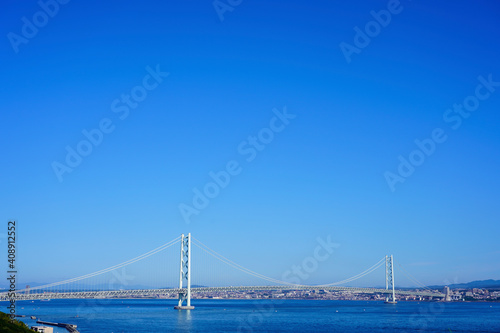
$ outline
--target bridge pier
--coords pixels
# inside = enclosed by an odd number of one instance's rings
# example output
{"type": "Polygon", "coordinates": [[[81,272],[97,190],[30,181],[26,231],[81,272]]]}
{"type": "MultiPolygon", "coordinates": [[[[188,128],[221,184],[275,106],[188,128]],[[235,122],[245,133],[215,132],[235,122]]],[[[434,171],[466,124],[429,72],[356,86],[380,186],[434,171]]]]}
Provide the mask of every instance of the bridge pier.
{"type": "Polygon", "coordinates": [[[194,306],[191,306],[191,273],[190,275],[191,267],[191,235],[189,232],[186,237],[183,233],[181,236],[181,242],[180,265],[180,274],[179,287],[182,291],[179,292],[178,297],[178,305],[173,307],[174,309],[181,310],[190,310],[194,309],[194,306]],[[183,283],[184,280],[186,280],[186,287],[184,290],[183,283]],[[183,305],[184,301],[186,301],[186,305],[183,305]]]}

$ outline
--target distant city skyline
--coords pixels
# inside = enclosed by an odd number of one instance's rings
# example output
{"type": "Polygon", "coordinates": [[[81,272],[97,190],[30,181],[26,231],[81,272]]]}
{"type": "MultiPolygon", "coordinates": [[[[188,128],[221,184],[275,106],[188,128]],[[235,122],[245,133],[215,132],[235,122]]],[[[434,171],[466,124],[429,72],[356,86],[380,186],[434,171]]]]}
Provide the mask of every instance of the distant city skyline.
{"type": "MultiPolygon", "coordinates": [[[[2,214],[0,241],[4,250],[0,268],[7,270],[5,247],[8,219],[18,220],[17,256],[20,281],[47,282],[83,275],[129,260],[188,232],[221,254],[256,272],[278,279],[308,258],[314,258],[320,240],[338,244],[324,260],[317,260],[304,282],[312,284],[334,282],[361,273],[386,255],[394,255],[397,286],[414,286],[399,270],[398,263],[420,282],[430,286],[500,278],[499,222],[500,156],[500,49],[495,42],[500,37],[499,4],[493,1],[441,3],[416,1],[311,2],[294,0],[281,3],[257,0],[229,3],[224,1],[159,3],[153,0],[116,2],[46,0],[21,2],[8,0],[0,27],[3,35],[2,100],[2,214]]],[[[365,286],[381,286],[383,272],[359,282],[365,286]]]]}

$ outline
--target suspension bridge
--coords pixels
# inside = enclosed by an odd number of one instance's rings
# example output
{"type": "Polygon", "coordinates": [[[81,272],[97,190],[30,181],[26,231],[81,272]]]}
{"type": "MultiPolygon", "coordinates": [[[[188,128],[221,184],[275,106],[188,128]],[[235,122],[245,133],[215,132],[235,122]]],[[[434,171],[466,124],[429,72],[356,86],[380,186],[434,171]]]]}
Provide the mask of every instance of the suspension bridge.
{"type": "MultiPolygon", "coordinates": [[[[205,295],[211,293],[268,291],[296,291],[307,290],[385,295],[386,303],[396,303],[396,295],[416,296],[431,299],[443,299],[445,295],[434,290],[430,290],[408,275],[411,280],[422,286],[422,290],[417,291],[396,289],[394,277],[394,256],[385,256],[368,269],[352,277],[333,283],[317,285],[307,285],[288,282],[266,276],[246,268],[223,256],[190,235],[192,234],[183,235],[150,251],[139,256],[116,265],[89,274],[44,285],[19,289],[14,292],[6,292],[0,293],[0,301],[19,300],[76,299],[99,299],[137,297],[147,298],[151,297],[178,298],[178,304],[173,308],[181,310],[190,310],[195,308],[191,304],[191,297],[195,299],[197,295],[205,295]],[[121,280],[121,287],[127,284],[120,275],[116,273],[119,269],[123,269],[152,257],[180,243],[179,269],[177,279],[178,287],[147,288],[116,288],[116,282],[121,280]],[[200,286],[201,276],[196,278],[197,286],[192,285],[191,262],[192,244],[213,258],[235,271],[242,272],[258,281],[264,281],[268,284],[259,284],[232,286],[216,285],[213,281],[211,286],[200,286]],[[366,276],[385,265],[385,288],[369,288],[341,286],[366,276]],[[96,284],[95,279],[110,273],[115,275],[105,284],[96,284]]],[[[219,268],[214,272],[218,282],[221,276],[227,275],[219,268]]],[[[161,266],[161,263],[155,263],[151,266],[161,266]]],[[[169,273],[176,273],[170,268],[169,273]]],[[[150,270],[150,266],[142,269],[150,270]]]]}

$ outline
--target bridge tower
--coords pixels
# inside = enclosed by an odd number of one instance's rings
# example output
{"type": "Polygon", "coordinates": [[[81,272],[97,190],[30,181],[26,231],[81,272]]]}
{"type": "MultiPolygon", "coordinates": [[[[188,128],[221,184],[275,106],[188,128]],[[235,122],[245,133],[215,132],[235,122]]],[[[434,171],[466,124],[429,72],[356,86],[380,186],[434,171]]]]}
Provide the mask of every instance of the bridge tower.
{"type": "Polygon", "coordinates": [[[394,275],[393,266],[393,255],[389,256],[386,255],[386,290],[389,290],[389,286],[392,290],[392,294],[387,296],[386,299],[385,303],[393,304],[397,304],[395,297],[394,275]]]}
{"type": "Polygon", "coordinates": [[[186,237],[183,233],[181,236],[181,243],[180,266],[180,277],[179,284],[178,305],[174,307],[174,309],[181,310],[190,310],[194,309],[194,306],[191,306],[191,235],[189,232],[186,237]],[[183,287],[183,283],[184,279],[186,282],[186,288],[183,287]],[[186,301],[186,305],[182,305],[184,301],[186,301]]]}

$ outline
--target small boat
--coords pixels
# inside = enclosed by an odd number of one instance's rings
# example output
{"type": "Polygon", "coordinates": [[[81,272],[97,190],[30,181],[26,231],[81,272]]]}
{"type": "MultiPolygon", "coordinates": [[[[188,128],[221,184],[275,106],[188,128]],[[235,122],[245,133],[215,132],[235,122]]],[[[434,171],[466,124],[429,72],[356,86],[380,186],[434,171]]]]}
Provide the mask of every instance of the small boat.
{"type": "Polygon", "coordinates": [[[30,318],[33,320],[37,319],[36,318],[36,316],[31,316],[30,318]]]}

